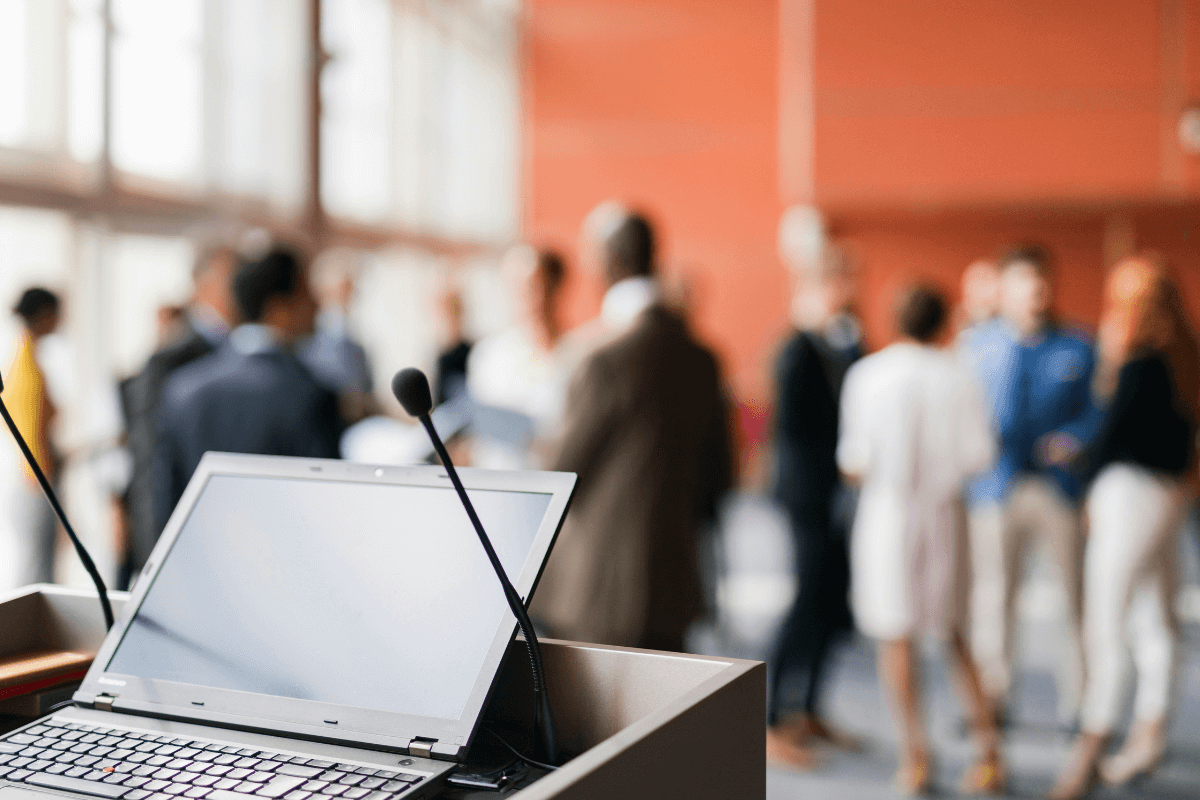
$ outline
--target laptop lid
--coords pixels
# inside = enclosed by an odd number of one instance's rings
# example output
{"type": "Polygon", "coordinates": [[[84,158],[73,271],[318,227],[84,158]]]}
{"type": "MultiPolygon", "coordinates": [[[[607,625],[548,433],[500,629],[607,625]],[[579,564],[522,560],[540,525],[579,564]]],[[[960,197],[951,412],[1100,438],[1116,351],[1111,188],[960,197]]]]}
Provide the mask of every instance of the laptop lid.
{"type": "MultiPolygon", "coordinates": [[[[382,467],[337,461],[208,453],[198,467],[132,592],[126,611],[109,634],[74,699],[96,707],[452,759],[464,758],[516,625],[499,583],[442,467],[382,467]]],[[[462,469],[462,479],[517,592],[528,602],[563,520],[575,482],[574,474],[462,469]]]]}

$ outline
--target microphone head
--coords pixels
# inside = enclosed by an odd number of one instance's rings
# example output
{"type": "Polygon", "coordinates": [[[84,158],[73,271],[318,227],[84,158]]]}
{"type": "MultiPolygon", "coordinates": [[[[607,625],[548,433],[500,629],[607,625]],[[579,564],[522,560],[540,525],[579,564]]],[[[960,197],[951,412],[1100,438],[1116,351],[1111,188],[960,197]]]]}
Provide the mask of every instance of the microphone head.
{"type": "Polygon", "coordinates": [[[429,414],[432,409],[433,403],[429,383],[426,376],[421,370],[414,368],[407,368],[397,372],[392,381],[392,389],[395,396],[409,416],[420,418],[429,414]]]}

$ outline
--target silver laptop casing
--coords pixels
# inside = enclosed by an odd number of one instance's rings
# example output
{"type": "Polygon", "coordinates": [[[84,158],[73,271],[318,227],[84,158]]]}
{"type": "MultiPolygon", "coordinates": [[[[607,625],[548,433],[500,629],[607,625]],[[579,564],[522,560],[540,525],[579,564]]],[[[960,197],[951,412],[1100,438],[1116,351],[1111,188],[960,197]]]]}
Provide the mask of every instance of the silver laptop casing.
{"type": "MultiPolygon", "coordinates": [[[[136,715],[352,748],[361,748],[417,758],[459,762],[464,759],[496,680],[506,650],[516,631],[515,617],[506,612],[495,634],[460,719],[448,720],[151,679],[107,672],[107,666],[146,596],[209,479],[214,475],[283,478],[446,488],[451,485],[444,468],[431,466],[378,466],[331,460],[207,453],[201,461],[131,593],[126,609],[106,638],[74,699],[77,705],[104,712],[105,722],[96,721],[91,712],[70,711],[71,718],[93,724],[139,726],[134,720],[116,721],[113,716],[136,715]]],[[[567,511],[576,480],[575,474],[525,471],[498,471],[465,468],[458,470],[466,489],[546,493],[552,497],[521,573],[509,576],[518,594],[528,603],[567,511]]]]}

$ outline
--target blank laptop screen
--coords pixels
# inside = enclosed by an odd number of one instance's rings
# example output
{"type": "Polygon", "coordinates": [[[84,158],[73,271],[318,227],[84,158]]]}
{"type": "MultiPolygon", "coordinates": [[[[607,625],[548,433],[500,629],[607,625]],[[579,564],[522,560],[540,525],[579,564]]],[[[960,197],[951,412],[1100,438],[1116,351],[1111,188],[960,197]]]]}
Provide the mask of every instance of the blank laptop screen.
{"type": "MultiPolygon", "coordinates": [[[[106,669],[110,673],[452,720],[460,718],[507,608],[501,587],[453,488],[216,475],[209,479],[106,669]]],[[[552,496],[540,493],[470,490],[469,494],[511,580],[521,573],[552,496]]]]}

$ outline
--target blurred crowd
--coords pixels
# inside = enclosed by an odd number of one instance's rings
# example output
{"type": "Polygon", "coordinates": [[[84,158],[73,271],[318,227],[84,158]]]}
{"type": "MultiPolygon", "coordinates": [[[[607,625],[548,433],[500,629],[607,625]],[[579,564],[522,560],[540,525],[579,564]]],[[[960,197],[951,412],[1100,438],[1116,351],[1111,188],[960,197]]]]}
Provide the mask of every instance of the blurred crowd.
{"type": "MultiPolygon", "coordinates": [[[[1108,272],[1101,325],[1095,338],[1052,314],[1053,255],[1029,243],[966,267],[956,310],[938,287],[909,285],[895,298],[895,342],[869,355],[854,310],[859,277],[851,250],[823,236],[809,209],[791,209],[781,223],[780,248],[792,280],[791,327],[774,358],[771,491],[794,533],[798,589],[770,657],[768,757],[779,764],[812,769],[821,743],[853,749],[858,743],[822,714],[822,692],[844,635],[856,629],[877,642],[879,677],[893,710],[901,756],[895,784],[908,793],[929,791],[934,771],[919,682],[922,639],[942,642],[979,755],[961,780],[964,792],[1000,793],[1008,782],[1003,737],[1013,683],[1016,604],[1028,548],[1038,544],[1052,553],[1069,620],[1058,690],[1060,721],[1080,731],[1053,797],[1077,798],[1099,780],[1122,784],[1154,768],[1164,753],[1177,641],[1173,553],[1196,486],[1196,424],[1200,414],[1200,353],[1170,268],[1151,253],[1126,257],[1108,272]],[[1136,669],[1135,721],[1117,754],[1104,758],[1124,701],[1126,650],[1136,669]]],[[[499,269],[517,319],[511,327],[475,342],[466,334],[464,299],[451,290],[439,301],[447,332],[434,377],[439,419],[456,455],[475,466],[564,470],[579,474],[576,498],[531,608],[541,626],[556,638],[684,651],[689,630],[714,604],[702,550],[723,498],[737,483],[732,409],[720,363],[694,330],[688,290],[663,277],[652,218],[617,202],[605,202],[584,221],[578,264],[524,243],[508,251],[499,269]],[[572,267],[602,275],[606,289],[597,319],[568,331],[562,294],[572,267]]],[[[120,588],[134,583],[205,451],[346,458],[385,451],[405,421],[383,419],[369,360],[349,321],[357,270],[351,259],[310,259],[302,250],[278,244],[252,256],[222,245],[202,250],[195,263],[190,303],[160,312],[158,350],[119,389],[130,475],[113,494],[119,516],[120,588]]],[[[46,288],[30,288],[14,307],[23,329],[5,376],[3,398],[51,481],[58,467],[52,433],[55,410],[37,345],[59,325],[60,299],[46,288]]],[[[29,474],[3,504],[22,536],[10,557],[20,584],[52,579],[55,521],[29,474]]]]}

